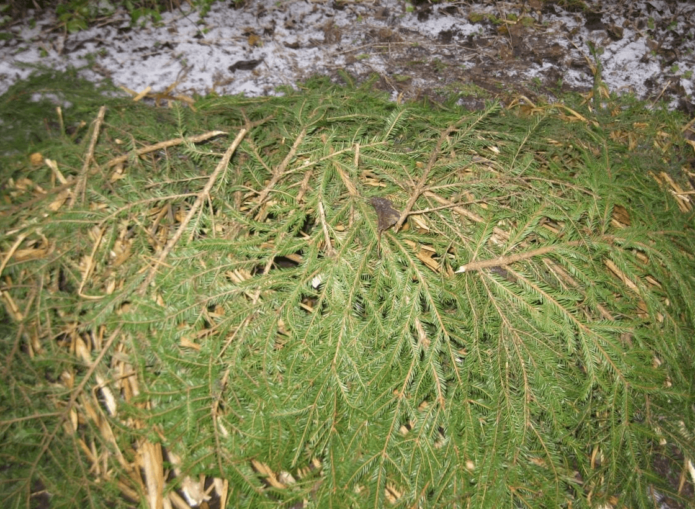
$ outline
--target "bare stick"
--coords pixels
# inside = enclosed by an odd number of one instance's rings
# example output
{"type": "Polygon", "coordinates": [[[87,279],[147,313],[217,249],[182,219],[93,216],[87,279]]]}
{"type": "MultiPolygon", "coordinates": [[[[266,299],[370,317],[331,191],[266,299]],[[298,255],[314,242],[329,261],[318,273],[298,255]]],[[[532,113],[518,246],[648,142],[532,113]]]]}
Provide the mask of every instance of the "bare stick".
{"type": "Polygon", "coordinates": [[[309,182],[312,175],[312,171],[310,169],[306,171],[302,181],[300,189],[296,199],[296,203],[301,203],[305,195],[309,188],[309,182]]]}
{"type": "MultiPolygon", "coordinates": [[[[139,156],[155,151],[170,147],[179,145],[187,141],[194,143],[199,143],[220,135],[225,135],[229,133],[222,131],[212,131],[201,135],[185,138],[177,138],[165,141],[136,150],[134,155],[139,156]]],[[[127,161],[130,156],[128,153],[128,155],[120,156],[113,159],[106,163],[105,167],[108,168],[112,167],[127,161]]]]}
{"type": "Polygon", "coordinates": [[[327,225],[323,203],[320,199],[318,203],[319,215],[325,239],[327,256],[332,257],[335,253],[335,252],[332,246],[331,240],[327,225]]]}
{"type": "Polygon", "coordinates": [[[21,233],[17,238],[0,264],[0,275],[1,275],[5,267],[19,246],[28,235],[27,233],[21,233]]]}
{"type": "Polygon", "coordinates": [[[71,197],[68,207],[69,209],[73,208],[77,199],[78,195],[81,197],[81,202],[84,202],[84,195],[86,186],[87,172],[90,162],[94,160],[94,150],[99,136],[101,124],[103,123],[106,107],[102,106],[94,122],[94,127],[87,153],[84,160],[82,168],[78,177],[74,193],[71,197]]]}
{"type": "Polygon", "coordinates": [[[217,178],[222,171],[226,169],[233,154],[248,131],[242,128],[234,141],[227,150],[214,171],[203,189],[198,195],[198,197],[174,235],[169,241],[155,261],[147,277],[139,289],[140,294],[144,294],[147,288],[154,278],[158,267],[165,259],[181,237],[185,229],[204,201],[208,198],[210,191],[214,185],[217,178]]]}
{"type": "Polygon", "coordinates": [[[534,257],[544,255],[559,249],[581,245],[583,241],[570,241],[562,244],[552,245],[540,248],[530,251],[514,255],[479,261],[470,263],[459,267],[455,272],[459,273],[477,271],[482,269],[509,265],[516,262],[534,257]]]}
{"type": "Polygon", "coordinates": [[[262,206],[271,190],[279,181],[282,177],[287,167],[295,155],[306,134],[307,129],[303,128],[287,155],[280,165],[274,169],[270,182],[261,192],[258,198],[256,205],[252,208],[250,212],[253,212],[262,206]]]}

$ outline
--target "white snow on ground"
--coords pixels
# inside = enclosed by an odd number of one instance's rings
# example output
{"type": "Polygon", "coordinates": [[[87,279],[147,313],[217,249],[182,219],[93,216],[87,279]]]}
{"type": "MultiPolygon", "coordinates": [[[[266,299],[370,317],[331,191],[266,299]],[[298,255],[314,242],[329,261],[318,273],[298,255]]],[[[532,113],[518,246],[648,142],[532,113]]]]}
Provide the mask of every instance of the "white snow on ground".
{"type": "MultiPolygon", "coordinates": [[[[242,94],[252,96],[272,94],[279,85],[293,85],[315,74],[334,75],[339,68],[360,76],[372,71],[388,77],[409,71],[394,64],[393,56],[400,52],[422,50],[424,59],[442,58],[470,68],[482,62],[499,63],[499,72],[527,82],[558,65],[562,82],[573,87],[590,88],[594,80],[586,61],[591,58],[590,41],[599,49],[603,80],[612,91],[631,91],[642,98],[670,84],[681,85],[681,96],[693,103],[695,63],[695,39],[689,17],[695,17],[695,8],[689,2],[670,4],[662,0],[619,2],[612,8],[608,2],[586,1],[594,10],[604,9],[598,24],[589,28],[583,17],[556,6],[542,12],[532,7],[542,5],[538,0],[525,2],[525,12],[518,10],[521,4],[508,2],[462,4],[440,3],[415,9],[398,0],[330,2],[321,0],[249,0],[243,8],[233,9],[228,2],[216,2],[203,20],[194,11],[176,11],[164,14],[161,23],[131,29],[128,13],[118,11],[108,20],[79,33],[65,34],[56,29],[55,20],[46,14],[33,25],[12,25],[13,39],[0,41],[0,95],[18,80],[26,77],[38,66],[63,70],[72,65],[91,81],[110,77],[116,85],[138,92],[148,87],[160,93],[176,82],[175,94],[242,94]],[[470,23],[468,16],[472,11],[498,15],[513,13],[533,16],[535,23],[529,37],[516,42],[510,35],[500,34],[493,24],[470,23]],[[506,64],[499,55],[504,45],[524,44],[530,51],[541,38],[545,47],[555,44],[562,50],[561,61],[544,61],[542,53],[535,62],[506,64]],[[686,37],[669,63],[658,53],[675,35],[685,33],[686,37]],[[663,19],[673,21],[668,31],[653,27],[663,19]],[[610,34],[617,27],[623,34],[618,40],[610,34]],[[644,83],[649,77],[652,81],[651,91],[644,83]],[[626,5],[635,12],[626,16],[626,5]],[[639,28],[633,20],[644,19],[639,28]]],[[[429,76],[412,76],[413,83],[428,83],[429,76]]],[[[398,81],[391,80],[395,98],[399,92],[398,81]]]]}

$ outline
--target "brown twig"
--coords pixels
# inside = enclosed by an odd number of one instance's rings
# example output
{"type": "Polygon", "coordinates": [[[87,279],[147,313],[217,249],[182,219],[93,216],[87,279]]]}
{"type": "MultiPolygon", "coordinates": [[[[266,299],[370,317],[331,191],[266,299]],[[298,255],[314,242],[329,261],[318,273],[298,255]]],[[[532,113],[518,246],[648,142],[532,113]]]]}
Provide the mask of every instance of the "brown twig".
{"type": "Polygon", "coordinates": [[[332,246],[330,235],[328,229],[323,203],[319,199],[318,206],[319,212],[319,216],[323,231],[325,239],[326,247],[326,252],[329,257],[335,256],[335,252],[332,246]]]}
{"type": "Polygon", "coordinates": [[[296,203],[301,203],[303,199],[309,188],[309,182],[312,175],[312,170],[306,170],[305,174],[301,183],[300,189],[296,199],[296,203]]]}
{"type": "Polygon", "coordinates": [[[103,298],[103,296],[95,296],[83,294],[83,289],[95,266],[94,258],[103,238],[104,228],[100,228],[98,232],[97,237],[94,242],[94,245],[90,254],[86,259],[85,267],[77,293],[81,298],[92,300],[97,300],[103,298]]]}
{"type": "Polygon", "coordinates": [[[157,258],[148,275],[141,286],[139,291],[142,295],[153,280],[159,266],[165,259],[181,237],[186,227],[202,204],[207,198],[217,178],[222,171],[226,169],[233,154],[241,142],[247,132],[245,128],[241,130],[234,141],[227,150],[203,189],[198,195],[198,197],[174,235],[169,241],[157,258]]]}
{"type": "Polygon", "coordinates": [[[104,119],[106,107],[102,106],[94,122],[94,127],[87,153],[84,160],[82,168],[78,176],[76,186],[74,192],[71,197],[68,207],[69,209],[73,208],[79,194],[81,201],[84,202],[84,195],[86,186],[87,172],[90,162],[94,160],[94,150],[99,136],[101,125],[104,119]]]}
{"type": "Polygon", "coordinates": [[[0,264],[0,275],[1,275],[5,267],[19,246],[29,234],[27,233],[21,233],[17,238],[0,264]]]}
{"type": "Polygon", "coordinates": [[[340,177],[348,192],[351,197],[358,197],[359,194],[354,183],[350,179],[348,175],[343,171],[341,164],[337,161],[333,161],[334,166],[340,177]]]}
{"type": "Polygon", "coordinates": [[[266,187],[261,192],[258,198],[256,205],[252,208],[250,212],[254,212],[263,205],[273,187],[278,183],[283,176],[289,164],[295,155],[307,132],[306,126],[300,133],[291,148],[289,152],[280,165],[275,168],[270,181],[266,187]]]}
{"type": "Polygon", "coordinates": [[[487,268],[506,266],[516,262],[538,256],[544,255],[559,249],[581,245],[583,241],[571,241],[563,243],[547,246],[530,251],[509,256],[499,257],[498,258],[472,262],[457,268],[456,273],[471,272],[487,268]]]}
{"type": "MultiPolygon", "coordinates": [[[[4,369],[4,376],[7,376],[11,372],[13,360],[20,347],[20,343],[25,334],[25,322],[19,322],[19,325],[11,351],[6,357],[4,369]]],[[[23,313],[18,318],[22,319],[28,315],[37,293],[37,289],[33,289],[30,294],[23,313]]]]}
{"type": "MultiPolygon", "coordinates": [[[[135,155],[140,156],[155,151],[170,147],[179,145],[187,141],[194,143],[200,143],[216,136],[229,134],[227,132],[221,131],[210,131],[210,132],[187,138],[177,138],[165,141],[152,145],[144,147],[135,151],[135,155]]],[[[106,163],[105,168],[110,168],[119,164],[127,161],[131,154],[126,155],[117,157],[106,163]]]]}
{"type": "Polygon", "coordinates": [[[681,132],[685,132],[686,131],[695,125],[695,117],[689,121],[686,125],[681,128],[681,132]]]}

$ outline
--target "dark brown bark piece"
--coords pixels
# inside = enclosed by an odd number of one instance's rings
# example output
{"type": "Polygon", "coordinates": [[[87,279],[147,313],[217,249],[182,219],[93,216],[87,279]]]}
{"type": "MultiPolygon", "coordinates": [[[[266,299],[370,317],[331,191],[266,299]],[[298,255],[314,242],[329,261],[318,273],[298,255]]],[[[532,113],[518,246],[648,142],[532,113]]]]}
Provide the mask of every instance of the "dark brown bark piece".
{"type": "Polygon", "coordinates": [[[388,199],[375,197],[370,200],[371,205],[375,208],[378,222],[378,231],[379,235],[384,231],[396,224],[401,214],[393,207],[393,203],[388,199]]]}

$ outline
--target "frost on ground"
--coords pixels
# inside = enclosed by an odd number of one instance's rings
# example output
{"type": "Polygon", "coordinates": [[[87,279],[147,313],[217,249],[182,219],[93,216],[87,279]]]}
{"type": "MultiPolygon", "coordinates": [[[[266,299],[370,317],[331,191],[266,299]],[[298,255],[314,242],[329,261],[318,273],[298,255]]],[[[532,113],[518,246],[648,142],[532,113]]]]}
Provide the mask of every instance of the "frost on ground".
{"type": "Polygon", "coordinates": [[[206,93],[260,95],[277,94],[277,86],[294,86],[313,75],[326,75],[337,81],[347,79],[342,70],[358,82],[378,74],[377,86],[398,98],[409,99],[427,96],[436,100],[453,95],[472,108],[480,105],[480,98],[521,94],[533,100],[537,97],[552,98],[561,91],[591,89],[598,61],[602,79],[613,92],[631,92],[643,100],[667,99],[671,107],[694,112],[695,38],[695,7],[694,3],[658,0],[623,2],[585,1],[588,10],[560,6],[579,3],[533,0],[521,2],[423,3],[416,6],[395,0],[365,1],[249,0],[237,9],[232,2],[216,2],[202,20],[196,11],[178,10],[165,14],[161,23],[132,28],[129,15],[121,10],[80,33],[66,34],[50,13],[34,13],[36,19],[12,25],[0,45],[0,93],[39,66],[62,70],[72,65],[91,81],[111,78],[116,85],[138,92],[150,87],[153,92],[189,95],[206,93]]]}

